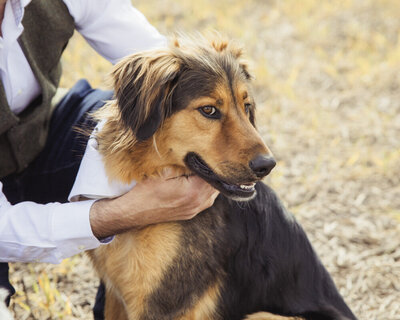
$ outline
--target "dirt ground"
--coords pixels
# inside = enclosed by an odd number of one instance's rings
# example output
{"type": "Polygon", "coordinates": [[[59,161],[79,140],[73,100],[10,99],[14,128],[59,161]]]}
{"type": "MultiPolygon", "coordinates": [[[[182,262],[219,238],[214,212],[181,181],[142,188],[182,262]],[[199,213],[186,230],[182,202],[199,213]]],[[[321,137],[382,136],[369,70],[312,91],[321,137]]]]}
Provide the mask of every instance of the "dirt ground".
{"type": "MultiPolygon", "coordinates": [[[[197,1],[175,0],[139,0],[134,3],[162,33],[170,34],[176,31],[190,32],[217,30],[243,43],[253,67],[258,108],[258,128],[278,160],[278,164],[266,182],[273,187],[304,227],[321,259],[332,275],[341,293],[359,319],[400,320],[400,34],[400,2],[396,0],[337,0],[329,1],[307,0],[249,0],[245,1],[223,0],[201,0],[197,1]]],[[[92,319],[91,310],[98,281],[85,256],[76,256],[56,266],[43,264],[13,264],[12,280],[17,290],[11,307],[17,319],[92,319]]],[[[79,36],[75,36],[64,56],[64,75],[61,85],[68,87],[81,77],[87,78],[96,86],[103,86],[105,74],[110,70],[110,65],[95,54],[79,36]]]]}

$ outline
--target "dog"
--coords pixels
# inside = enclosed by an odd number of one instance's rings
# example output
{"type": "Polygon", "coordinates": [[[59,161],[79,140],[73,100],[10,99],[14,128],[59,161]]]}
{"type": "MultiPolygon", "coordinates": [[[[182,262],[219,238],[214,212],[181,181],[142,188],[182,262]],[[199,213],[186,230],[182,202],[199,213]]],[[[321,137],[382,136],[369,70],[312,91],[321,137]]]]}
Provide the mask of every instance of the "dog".
{"type": "Polygon", "coordinates": [[[211,40],[180,37],[172,41],[168,48],[137,53],[125,58],[114,67],[112,74],[115,97],[93,116],[105,124],[96,135],[108,179],[128,183],[159,175],[166,168],[173,168],[183,175],[196,174],[221,192],[214,205],[190,220],[152,225],[120,234],[108,245],[90,251],[89,255],[106,288],[105,319],[155,320],[168,319],[209,320],[324,319],[356,319],[338,292],[330,276],[316,255],[304,231],[292,215],[285,210],[275,193],[261,181],[276,165],[270,151],[256,130],[255,119],[255,103],[252,90],[252,78],[241,47],[234,42],[217,37],[211,40]]]}

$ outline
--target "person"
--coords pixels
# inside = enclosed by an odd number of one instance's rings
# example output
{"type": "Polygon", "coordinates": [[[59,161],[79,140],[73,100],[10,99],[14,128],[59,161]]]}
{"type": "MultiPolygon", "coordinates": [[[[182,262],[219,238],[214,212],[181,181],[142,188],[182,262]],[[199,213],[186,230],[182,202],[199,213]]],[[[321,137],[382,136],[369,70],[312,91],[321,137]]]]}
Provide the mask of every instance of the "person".
{"type": "Polygon", "coordinates": [[[60,56],[76,29],[96,51],[112,63],[135,51],[165,46],[166,40],[128,0],[0,0],[0,217],[0,286],[14,292],[8,278],[8,262],[41,262],[58,263],[63,259],[83,251],[105,245],[112,240],[112,236],[132,228],[160,222],[189,219],[213,204],[218,192],[198,177],[176,177],[173,171],[166,172],[162,177],[124,186],[112,185],[107,180],[99,157],[86,158],[86,179],[80,179],[79,183],[100,190],[91,192],[100,196],[78,202],[66,202],[80,165],[87,141],[72,128],[77,127],[95,127],[94,123],[86,114],[102,106],[105,101],[112,98],[112,92],[92,89],[86,80],[81,80],[53,107],[61,73],[60,56]]]}

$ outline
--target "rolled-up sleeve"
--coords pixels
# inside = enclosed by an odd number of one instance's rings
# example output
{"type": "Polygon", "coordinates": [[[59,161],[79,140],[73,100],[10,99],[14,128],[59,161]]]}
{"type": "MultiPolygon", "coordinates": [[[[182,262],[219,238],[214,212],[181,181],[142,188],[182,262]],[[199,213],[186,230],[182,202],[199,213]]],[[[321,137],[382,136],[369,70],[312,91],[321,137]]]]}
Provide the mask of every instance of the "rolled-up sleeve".
{"type": "Polygon", "coordinates": [[[89,216],[89,212],[94,200],[90,200],[72,203],[60,204],[61,203],[38,204],[31,202],[22,202],[12,206],[7,200],[2,191],[2,185],[0,181],[0,262],[38,262],[59,263],[64,259],[80,252],[98,247],[101,243],[93,234],[90,224],[89,216]]]}

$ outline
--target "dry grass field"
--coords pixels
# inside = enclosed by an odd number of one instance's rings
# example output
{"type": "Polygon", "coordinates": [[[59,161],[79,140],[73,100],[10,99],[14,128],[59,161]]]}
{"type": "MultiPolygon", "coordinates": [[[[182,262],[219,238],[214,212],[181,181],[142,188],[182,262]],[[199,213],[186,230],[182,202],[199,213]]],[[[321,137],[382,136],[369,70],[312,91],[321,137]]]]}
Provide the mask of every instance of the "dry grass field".
{"type": "MultiPolygon", "coordinates": [[[[258,107],[258,127],[279,162],[266,182],[271,185],[305,228],[323,262],[331,273],[340,291],[359,319],[400,320],[400,31],[400,2],[396,0],[246,0],[239,1],[231,0],[138,0],[134,3],[163,34],[170,34],[176,31],[191,32],[216,30],[243,43],[253,67],[258,107]]],[[[81,255],[65,260],[61,265],[31,264],[13,264],[12,278],[17,291],[11,307],[17,319],[92,319],[91,309],[98,281],[85,257],[81,255]]],[[[95,86],[103,87],[105,77],[111,66],[89,48],[80,36],[75,35],[63,57],[64,74],[62,85],[66,88],[84,76],[95,86]]]]}

